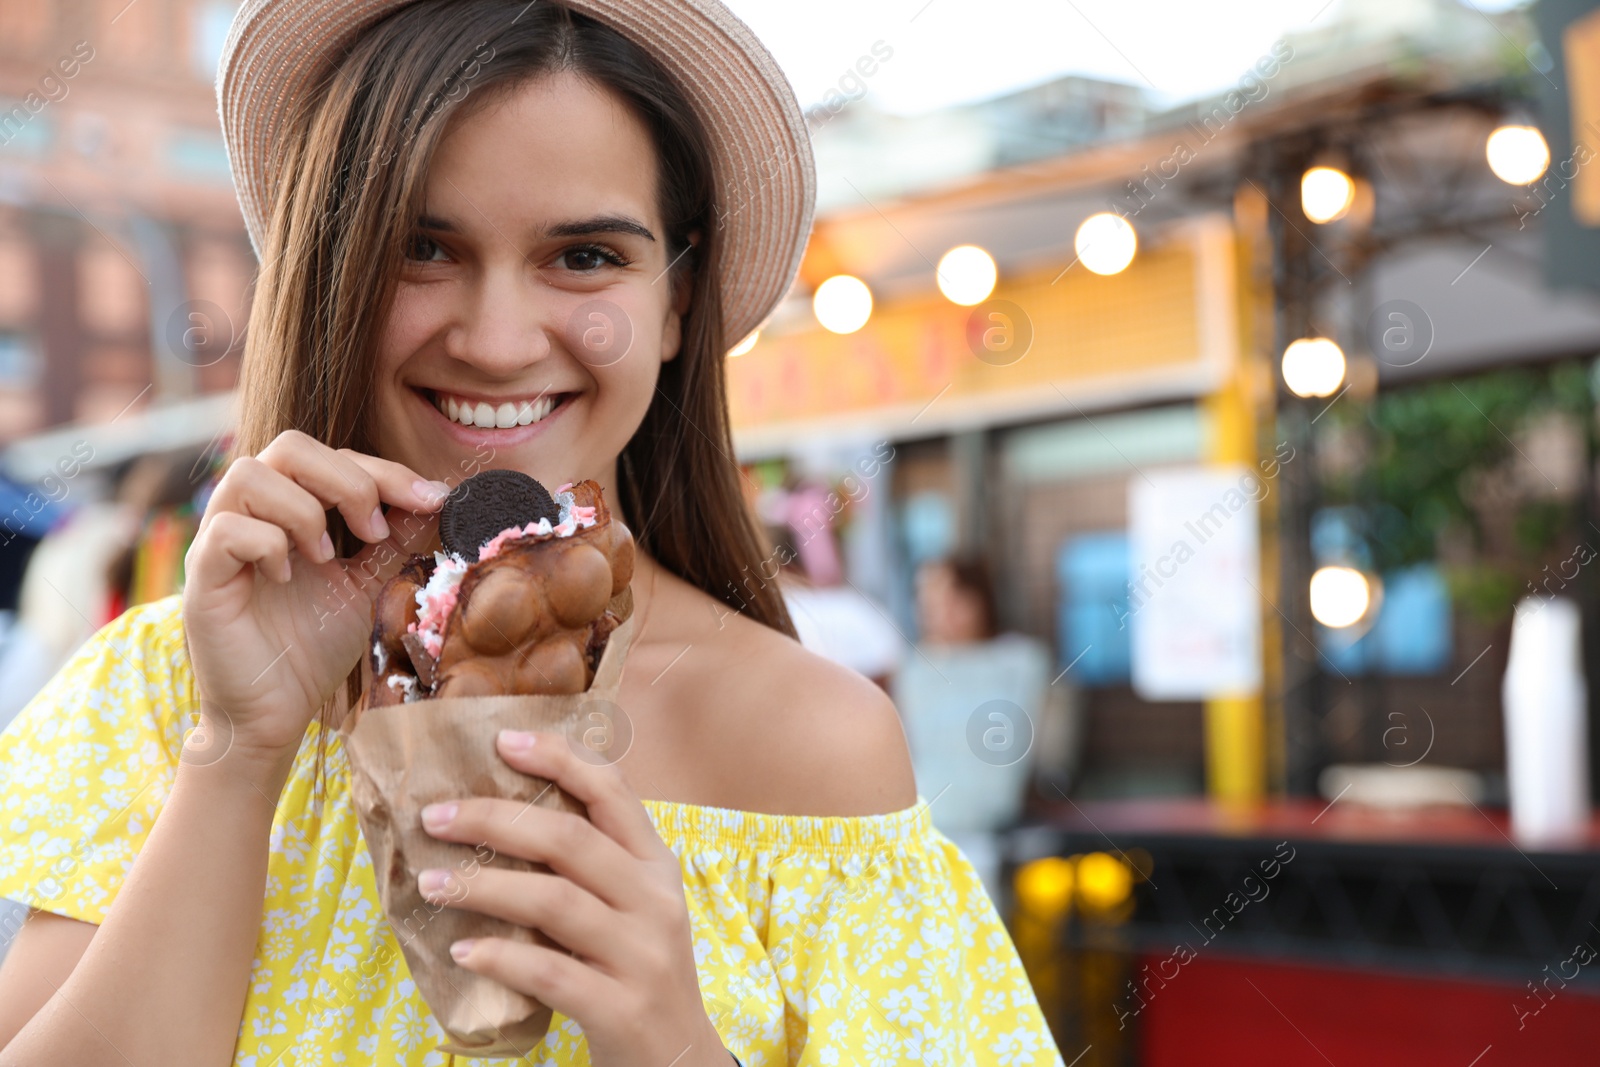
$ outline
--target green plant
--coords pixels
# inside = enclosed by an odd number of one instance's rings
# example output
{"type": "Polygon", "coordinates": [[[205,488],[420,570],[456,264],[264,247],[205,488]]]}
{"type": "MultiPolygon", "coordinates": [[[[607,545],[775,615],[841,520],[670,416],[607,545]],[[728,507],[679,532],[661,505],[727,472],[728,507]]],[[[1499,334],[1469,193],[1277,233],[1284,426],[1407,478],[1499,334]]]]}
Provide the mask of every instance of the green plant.
{"type": "Polygon", "coordinates": [[[1549,494],[1508,490],[1517,461],[1530,462],[1515,441],[1522,430],[1542,414],[1559,413],[1575,417],[1584,428],[1587,453],[1593,454],[1592,408],[1595,402],[1587,366],[1570,361],[1549,366],[1508,368],[1464,379],[1429,382],[1383,392],[1364,404],[1336,405],[1325,433],[1357,433],[1365,438],[1364,461],[1343,477],[1331,479],[1323,486],[1329,502],[1354,505],[1364,510],[1373,563],[1381,573],[1419,562],[1439,560],[1441,539],[1454,533],[1470,547],[1470,557],[1442,560],[1454,597],[1465,612],[1488,623],[1506,616],[1524,584],[1517,576],[1538,572],[1541,558],[1578,526],[1581,493],[1552,499],[1549,494]]]}

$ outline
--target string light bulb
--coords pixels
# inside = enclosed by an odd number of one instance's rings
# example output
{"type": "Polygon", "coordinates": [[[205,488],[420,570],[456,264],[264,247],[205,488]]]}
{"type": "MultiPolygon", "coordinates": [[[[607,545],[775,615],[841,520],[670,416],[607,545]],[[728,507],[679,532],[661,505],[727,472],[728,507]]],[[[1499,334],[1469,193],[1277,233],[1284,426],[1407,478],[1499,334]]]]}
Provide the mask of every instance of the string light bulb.
{"type": "Polygon", "coordinates": [[[1501,180],[1511,185],[1522,186],[1535,182],[1545,173],[1550,161],[1549,147],[1541,131],[1534,126],[1506,124],[1493,131],[1486,142],[1486,156],[1491,171],[1501,180]]]}
{"type": "Polygon", "coordinates": [[[1349,174],[1334,166],[1314,166],[1302,175],[1301,189],[1302,209],[1306,217],[1314,223],[1327,224],[1342,218],[1348,213],[1355,199],[1356,189],[1354,181],[1349,174]]]}
{"type": "Polygon", "coordinates": [[[813,311],[818,321],[825,329],[838,334],[851,334],[861,329],[872,316],[873,298],[870,288],[859,278],[849,275],[835,275],[822,283],[816,290],[813,300],[813,311]]]}
{"type": "Polygon", "coordinates": [[[1282,358],[1282,373],[1286,386],[1296,395],[1304,398],[1329,396],[1338,391],[1346,376],[1346,360],[1342,349],[1331,339],[1319,337],[1297,339],[1287,347],[1282,358]]]}
{"type": "Polygon", "coordinates": [[[1119,273],[1130,265],[1136,254],[1138,242],[1135,230],[1127,220],[1114,213],[1103,212],[1088,216],[1075,233],[1074,246],[1078,261],[1094,273],[1107,276],[1119,273]]]}
{"type": "Polygon", "coordinates": [[[971,306],[981,303],[991,295],[997,283],[998,271],[994,258],[983,248],[972,245],[963,245],[951,249],[941,258],[936,271],[937,284],[942,294],[957,305],[971,306]]]}
{"type": "Polygon", "coordinates": [[[1311,612],[1316,621],[1331,629],[1342,629],[1356,624],[1366,615],[1372,603],[1372,586],[1365,574],[1351,567],[1334,565],[1319,568],[1312,576],[1309,587],[1311,612]]]}

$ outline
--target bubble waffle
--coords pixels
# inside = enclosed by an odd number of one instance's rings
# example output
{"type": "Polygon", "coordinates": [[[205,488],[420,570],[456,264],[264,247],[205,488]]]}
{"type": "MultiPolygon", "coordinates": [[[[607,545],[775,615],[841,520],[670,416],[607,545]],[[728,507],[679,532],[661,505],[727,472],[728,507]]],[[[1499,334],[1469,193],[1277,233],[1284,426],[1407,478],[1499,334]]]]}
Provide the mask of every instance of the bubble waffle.
{"type": "Polygon", "coordinates": [[[553,496],[531,478],[509,471],[488,471],[462,483],[453,491],[441,517],[445,551],[413,558],[383,587],[376,604],[369,663],[372,681],[366,700],[368,708],[450,697],[582,693],[588,689],[609,635],[631,614],[634,541],[627,527],[611,516],[599,485],[591,480],[561,487],[553,496]]]}

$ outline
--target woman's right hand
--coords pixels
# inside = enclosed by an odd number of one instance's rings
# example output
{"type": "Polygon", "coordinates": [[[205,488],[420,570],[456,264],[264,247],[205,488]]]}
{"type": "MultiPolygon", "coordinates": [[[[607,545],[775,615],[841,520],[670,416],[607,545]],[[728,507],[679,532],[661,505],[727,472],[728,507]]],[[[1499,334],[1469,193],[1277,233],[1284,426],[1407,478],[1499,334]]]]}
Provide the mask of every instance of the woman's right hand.
{"type": "Polygon", "coordinates": [[[335,450],[298,431],[286,431],[254,457],[241,457],[231,464],[216,487],[186,557],[183,620],[203,717],[217,744],[275,766],[292,759],[311,717],[343,682],[365,649],[372,627],[371,605],[383,583],[414,553],[430,542],[447,486],[425,480],[404,465],[348,450],[335,450]],[[354,534],[369,543],[352,559],[335,559],[326,521],[326,510],[337,508],[354,534]],[[380,505],[392,508],[386,521],[380,505]]]}

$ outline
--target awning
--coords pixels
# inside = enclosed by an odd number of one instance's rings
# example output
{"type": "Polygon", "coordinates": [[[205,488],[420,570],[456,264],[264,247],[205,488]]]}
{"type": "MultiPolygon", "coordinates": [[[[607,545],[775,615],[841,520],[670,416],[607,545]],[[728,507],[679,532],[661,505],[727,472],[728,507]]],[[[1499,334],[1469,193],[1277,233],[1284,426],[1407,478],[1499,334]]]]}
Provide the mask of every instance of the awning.
{"type": "Polygon", "coordinates": [[[235,392],[230,391],[168,403],[156,403],[141,411],[126,414],[106,423],[68,425],[13,442],[0,455],[0,467],[9,478],[24,484],[36,483],[55,470],[57,463],[65,458],[100,468],[111,466],[142,454],[208,446],[233,425],[235,392]],[[91,458],[84,460],[85,444],[92,450],[91,458]]]}

